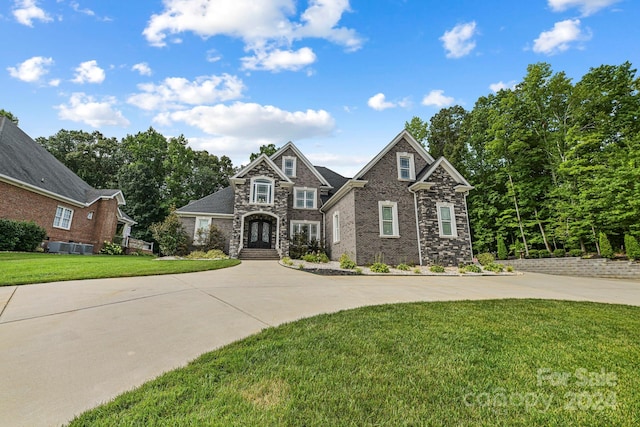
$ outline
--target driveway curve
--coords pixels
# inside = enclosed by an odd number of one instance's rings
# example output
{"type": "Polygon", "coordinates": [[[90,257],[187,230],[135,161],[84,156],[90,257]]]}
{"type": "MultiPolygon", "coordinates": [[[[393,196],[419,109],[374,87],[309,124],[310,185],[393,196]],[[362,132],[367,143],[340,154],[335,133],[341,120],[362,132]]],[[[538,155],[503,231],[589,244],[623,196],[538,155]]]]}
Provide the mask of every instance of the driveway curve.
{"type": "Polygon", "coordinates": [[[52,426],[64,423],[83,411],[104,402],[165,372],[184,365],[201,354],[258,332],[265,328],[317,314],[375,304],[420,301],[513,298],[540,298],[640,305],[640,281],[580,278],[532,274],[513,276],[452,277],[434,276],[319,276],[283,267],[272,261],[252,261],[227,269],[177,275],[61,282],[15,287],[0,287],[0,426],[52,426]]]}

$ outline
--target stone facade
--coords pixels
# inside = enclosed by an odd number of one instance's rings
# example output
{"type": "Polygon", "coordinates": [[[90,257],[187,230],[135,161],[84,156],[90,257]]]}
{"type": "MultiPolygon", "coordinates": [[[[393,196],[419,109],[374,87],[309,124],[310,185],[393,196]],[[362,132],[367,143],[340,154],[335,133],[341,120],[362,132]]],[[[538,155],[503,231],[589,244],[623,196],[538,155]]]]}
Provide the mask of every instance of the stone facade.
{"type": "Polygon", "coordinates": [[[287,229],[288,223],[288,201],[291,185],[281,178],[279,174],[265,162],[261,162],[246,173],[246,175],[237,177],[245,182],[235,184],[233,228],[229,249],[229,255],[233,258],[238,257],[240,251],[245,245],[247,232],[246,224],[252,215],[266,215],[273,218],[272,223],[276,233],[274,247],[281,256],[287,256],[289,252],[289,242],[287,229]],[[272,179],[274,184],[273,191],[273,204],[251,204],[251,178],[264,177],[272,179]]]}
{"type": "Polygon", "coordinates": [[[424,264],[437,264],[452,265],[467,264],[472,262],[472,254],[465,193],[455,191],[454,187],[459,184],[440,166],[431,176],[429,180],[437,183],[429,190],[421,190],[417,192],[418,220],[418,225],[420,232],[420,247],[424,264]],[[453,207],[455,218],[455,226],[457,233],[457,237],[440,237],[437,210],[437,203],[450,203],[453,207]]]}

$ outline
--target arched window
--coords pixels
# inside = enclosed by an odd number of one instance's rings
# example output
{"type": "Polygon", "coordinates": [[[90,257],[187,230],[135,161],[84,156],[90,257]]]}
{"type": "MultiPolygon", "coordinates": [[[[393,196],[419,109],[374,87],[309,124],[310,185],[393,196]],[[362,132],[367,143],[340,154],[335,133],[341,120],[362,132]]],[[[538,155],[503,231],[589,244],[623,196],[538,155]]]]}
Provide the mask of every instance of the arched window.
{"type": "Polygon", "coordinates": [[[273,180],[266,178],[261,177],[252,179],[251,196],[251,204],[273,204],[273,180]]]}

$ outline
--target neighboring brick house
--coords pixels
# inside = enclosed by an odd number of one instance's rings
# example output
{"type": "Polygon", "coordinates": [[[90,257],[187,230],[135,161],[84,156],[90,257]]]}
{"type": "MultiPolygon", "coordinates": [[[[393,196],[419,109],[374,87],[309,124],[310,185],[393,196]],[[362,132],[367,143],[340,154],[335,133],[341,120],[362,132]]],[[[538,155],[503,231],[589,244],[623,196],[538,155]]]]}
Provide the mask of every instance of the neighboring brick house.
{"type": "Polygon", "coordinates": [[[35,222],[46,230],[48,242],[80,243],[93,246],[91,250],[98,253],[105,241],[112,241],[118,232],[118,237],[127,238],[134,221],[121,211],[120,206],[126,204],[122,192],[116,189],[94,189],[60,162],[44,148],[37,143],[7,118],[0,116],[0,218],[35,222]]]}
{"type": "Polygon", "coordinates": [[[277,252],[280,257],[288,255],[292,237],[299,232],[320,241],[333,261],[346,253],[360,265],[370,264],[378,260],[394,265],[401,263],[456,265],[473,261],[466,201],[466,195],[473,188],[445,158],[434,160],[420,144],[406,131],[402,131],[353,178],[348,179],[324,167],[314,167],[291,141],[270,157],[261,155],[230,179],[231,186],[176,210],[186,228],[195,238],[197,231],[215,223],[229,241],[225,248],[231,257],[241,257],[247,249],[277,252]]]}

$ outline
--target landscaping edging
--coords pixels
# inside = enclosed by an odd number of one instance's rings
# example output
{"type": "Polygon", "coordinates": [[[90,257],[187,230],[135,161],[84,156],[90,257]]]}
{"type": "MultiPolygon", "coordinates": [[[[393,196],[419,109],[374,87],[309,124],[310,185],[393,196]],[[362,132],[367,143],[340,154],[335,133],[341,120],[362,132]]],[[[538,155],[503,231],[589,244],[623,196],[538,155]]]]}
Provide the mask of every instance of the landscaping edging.
{"type": "Polygon", "coordinates": [[[577,257],[566,257],[562,258],[522,259],[495,261],[505,265],[511,265],[516,270],[548,274],[584,277],[616,278],[633,279],[640,279],[640,263],[631,261],[614,261],[604,258],[599,258],[585,259],[577,257]]]}

